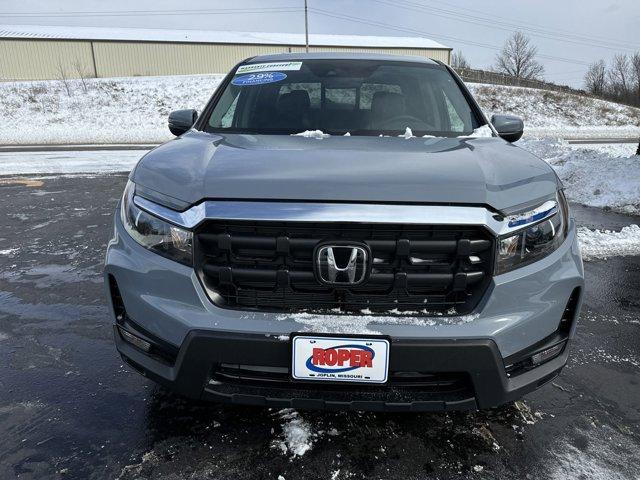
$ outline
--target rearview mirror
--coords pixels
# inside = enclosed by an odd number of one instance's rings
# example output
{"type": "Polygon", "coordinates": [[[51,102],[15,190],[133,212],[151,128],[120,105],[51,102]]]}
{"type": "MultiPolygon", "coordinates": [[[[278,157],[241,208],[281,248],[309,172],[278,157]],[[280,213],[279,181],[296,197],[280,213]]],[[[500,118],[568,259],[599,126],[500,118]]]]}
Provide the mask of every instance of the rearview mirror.
{"type": "Polygon", "coordinates": [[[517,141],[522,137],[524,130],[524,125],[523,121],[520,117],[509,115],[493,115],[491,119],[492,124],[498,133],[500,137],[507,141],[512,143],[517,141]]]}
{"type": "Polygon", "coordinates": [[[183,110],[172,111],[169,116],[168,127],[173,135],[178,136],[188,131],[194,124],[198,116],[197,111],[192,109],[187,109],[183,110]]]}

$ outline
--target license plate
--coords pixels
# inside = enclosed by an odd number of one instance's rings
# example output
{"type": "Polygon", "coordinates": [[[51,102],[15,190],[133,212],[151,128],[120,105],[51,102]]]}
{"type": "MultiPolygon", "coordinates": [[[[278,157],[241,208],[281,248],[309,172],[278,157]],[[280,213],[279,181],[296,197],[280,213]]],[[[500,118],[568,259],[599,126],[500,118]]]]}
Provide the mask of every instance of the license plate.
{"type": "Polygon", "coordinates": [[[366,339],[342,337],[307,336],[301,335],[293,337],[292,352],[292,377],[297,380],[306,380],[363,383],[386,383],[388,374],[389,341],[385,339],[366,339]]]}

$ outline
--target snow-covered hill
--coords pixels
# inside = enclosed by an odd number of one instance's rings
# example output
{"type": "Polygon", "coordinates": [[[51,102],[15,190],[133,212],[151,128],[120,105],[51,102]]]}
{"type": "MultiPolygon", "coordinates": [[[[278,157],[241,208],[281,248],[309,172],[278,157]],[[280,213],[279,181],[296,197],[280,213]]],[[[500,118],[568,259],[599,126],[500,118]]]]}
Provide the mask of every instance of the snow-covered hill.
{"type": "Polygon", "coordinates": [[[469,88],[489,118],[492,113],[510,113],[524,118],[527,136],[544,137],[582,138],[597,137],[640,137],[640,109],[606,101],[571,94],[527,88],[477,84],[468,84],[469,88]]]}
{"type": "Polygon", "coordinates": [[[593,207],[608,208],[614,211],[627,214],[640,215],[640,156],[634,155],[637,145],[631,144],[570,145],[565,141],[551,138],[539,139],[526,138],[517,143],[518,146],[533,153],[544,160],[552,166],[564,184],[567,196],[570,201],[593,207]]]}
{"type": "MultiPolygon", "coordinates": [[[[156,143],[172,138],[166,126],[168,113],[174,109],[187,108],[201,109],[222,79],[222,74],[191,76],[114,78],[86,80],[86,89],[80,80],[68,80],[69,96],[63,81],[19,82],[0,83],[0,108],[4,121],[0,123],[0,144],[95,143],[156,143]]],[[[530,137],[549,136],[559,137],[596,136],[637,136],[640,129],[640,110],[612,103],[567,94],[522,88],[469,84],[486,113],[511,113],[524,116],[526,124],[526,135],[530,137]]]]}
{"type": "Polygon", "coordinates": [[[167,129],[168,114],[173,110],[187,108],[202,109],[213,92],[222,79],[223,75],[139,77],[98,79],[86,79],[86,91],[81,80],[67,80],[71,95],[67,94],[63,81],[18,82],[0,83],[0,109],[5,119],[0,125],[0,144],[55,144],[78,143],[160,143],[173,137],[167,129]]]}

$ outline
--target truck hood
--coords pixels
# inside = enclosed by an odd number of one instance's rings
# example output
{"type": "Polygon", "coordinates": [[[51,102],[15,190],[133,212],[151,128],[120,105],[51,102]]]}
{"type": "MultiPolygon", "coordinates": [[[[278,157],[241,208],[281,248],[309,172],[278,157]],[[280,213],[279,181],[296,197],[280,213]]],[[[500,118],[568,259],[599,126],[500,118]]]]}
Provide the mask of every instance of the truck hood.
{"type": "Polygon", "coordinates": [[[531,203],[554,194],[558,186],[557,176],[546,163],[529,153],[498,138],[400,138],[394,137],[334,136],[321,139],[284,135],[211,134],[193,131],[153,149],[141,159],[130,178],[153,199],[169,205],[186,207],[206,199],[269,200],[393,203],[464,204],[487,205],[498,211],[509,211],[515,206],[531,203]]]}

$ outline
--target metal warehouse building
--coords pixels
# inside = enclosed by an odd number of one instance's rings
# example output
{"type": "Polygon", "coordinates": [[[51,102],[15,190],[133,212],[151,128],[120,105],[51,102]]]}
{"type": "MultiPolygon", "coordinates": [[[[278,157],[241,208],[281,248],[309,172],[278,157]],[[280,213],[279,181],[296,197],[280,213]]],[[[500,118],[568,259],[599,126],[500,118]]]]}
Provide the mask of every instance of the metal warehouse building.
{"type": "MultiPolygon", "coordinates": [[[[261,54],[305,51],[305,37],[301,34],[213,31],[49,26],[27,26],[5,25],[0,27],[0,80],[29,80],[65,78],[136,76],[223,73],[227,71],[242,59],[261,54]]],[[[359,52],[371,52],[423,56],[449,63],[451,49],[431,40],[419,37],[389,37],[342,35],[313,35],[309,37],[310,51],[359,52]]]]}

